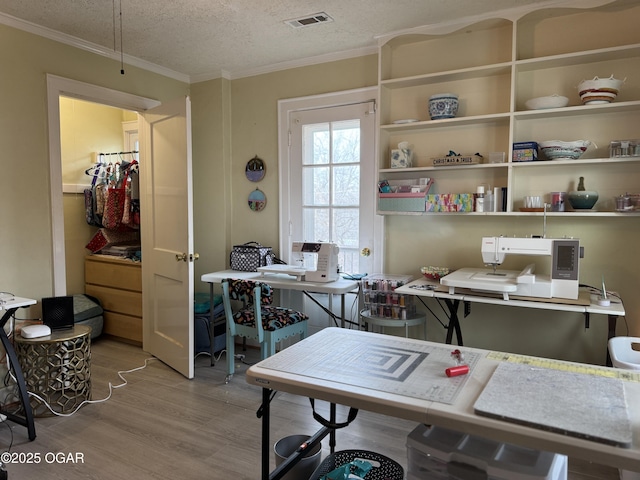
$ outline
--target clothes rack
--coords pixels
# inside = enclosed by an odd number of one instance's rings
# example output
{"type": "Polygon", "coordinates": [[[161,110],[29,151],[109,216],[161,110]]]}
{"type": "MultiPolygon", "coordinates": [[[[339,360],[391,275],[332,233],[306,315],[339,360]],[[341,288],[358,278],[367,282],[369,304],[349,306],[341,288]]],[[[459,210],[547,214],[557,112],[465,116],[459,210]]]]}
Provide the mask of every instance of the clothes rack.
{"type": "Polygon", "coordinates": [[[106,153],[100,152],[98,154],[99,158],[101,156],[106,156],[119,155],[117,156],[132,154],[130,155],[139,154],[139,151],[137,151],[133,150],[135,151],[119,152],[110,152],[106,153]]]}

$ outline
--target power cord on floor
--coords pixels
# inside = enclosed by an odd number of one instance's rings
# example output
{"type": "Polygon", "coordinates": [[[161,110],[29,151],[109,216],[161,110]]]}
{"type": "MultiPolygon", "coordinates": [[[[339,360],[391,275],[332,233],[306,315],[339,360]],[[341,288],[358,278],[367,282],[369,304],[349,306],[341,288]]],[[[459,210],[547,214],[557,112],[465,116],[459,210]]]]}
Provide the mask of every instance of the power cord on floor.
{"type": "MultiPolygon", "coordinates": [[[[222,356],[223,353],[226,353],[226,349],[225,351],[224,349],[220,351],[218,356],[216,358],[215,354],[215,352],[213,356],[214,362],[218,362],[222,356]]],[[[204,351],[196,354],[195,357],[196,358],[202,355],[204,355],[210,357],[212,356],[210,352],[204,352],[204,351]]]]}
{"type": "MultiPolygon", "coordinates": [[[[153,356],[145,359],[144,365],[129,370],[119,371],[116,373],[123,382],[115,386],[109,381],[109,394],[105,398],[97,400],[85,400],[78,405],[71,413],[60,413],[52,409],[48,402],[34,392],[28,391],[28,395],[37,399],[45,405],[54,415],[59,416],[66,417],[74,415],[80,408],[86,404],[102,403],[110,399],[114,390],[126,386],[128,383],[123,375],[141,370],[147,367],[148,363],[152,360],[157,360],[153,356]]],[[[6,358],[9,374],[14,381],[14,382],[18,382],[11,372],[11,369],[9,363],[9,357],[6,358]]]]}
{"type": "MultiPolygon", "coordinates": [[[[253,363],[245,362],[246,355],[244,354],[235,354],[234,356],[236,360],[238,360],[242,363],[249,366],[255,365],[255,363],[253,363]]],[[[217,362],[219,361],[223,354],[226,354],[226,349],[222,349],[219,353],[220,354],[216,357],[214,353],[214,361],[217,362]]],[[[210,357],[212,355],[208,352],[200,352],[195,356],[196,358],[201,355],[205,355],[210,357]]]]}
{"type": "MultiPolygon", "coordinates": [[[[41,402],[56,416],[68,417],[76,413],[80,408],[86,404],[99,403],[105,402],[110,399],[115,389],[125,387],[128,383],[123,375],[144,369],[151,360],[155,360],[154,356],[145,359],[144,365],[129,370],[119,371],[116,373],[123,382],[115,386],[109,381],[109,394],[104,399],[96,400],[86,400],[81,403],[70,413],[63,413],[57,412],[40,396],[32,392],[28,391],[28,395],[36,398],[41,402]]],[[[14,441],[13,431],[10,425],[6,422],[7,418],[5,415],[0,414],[0,422],[6,424],[11,434],[11,440],[6,452],[10,452],[14,441]]],[[[0,480],[8,480],[8,472],[7,472],[4,464],[0,461],[0,480]]],[[[8,372],[12,379],[17,383],[16,377],[12,374],[10,362],[8,356],[6,357],[8,372]]]]}

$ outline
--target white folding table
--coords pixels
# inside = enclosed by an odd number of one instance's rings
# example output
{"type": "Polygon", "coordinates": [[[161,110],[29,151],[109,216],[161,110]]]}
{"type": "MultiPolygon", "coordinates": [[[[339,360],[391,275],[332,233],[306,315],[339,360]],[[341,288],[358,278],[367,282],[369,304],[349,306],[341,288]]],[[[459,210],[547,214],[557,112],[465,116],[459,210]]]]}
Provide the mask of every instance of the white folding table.
{"type": "MultiPolygon", "coordinates": [[[[447,315],[449,320],[447,327],[446,343],[451,343],[455,332],[458,345],[463,345],[461,329],[458,316],[459,303],[477,303],[535,309],[582,313],[585,317],[585,326],[589,326],[591,314],[607,315],[608,321],[608,335],[607,340],[615,336],[617,322],[617,318],[625,315],[625,310],[621,299],[613,297],[609,306],[600,306],[597,302],[596,296],[585,289],[580,289],[580,295],[577,301],[556,298],[550,299],[535,298],[511,295],[507,301],[501,295],[461,288],[456,288],[455,292],[450,293],[449,288],[442,286],[438,283],[424,278],[420,278],[395,289],[397,293],[416,295],[422,302],[422,298],[444,299],[448,309],[447,315]]],[[[606,343],[605,342],[606,358],[606,364],[611,367],[611,362],[606,343]]]]}
{"type": "Polygon", "coordinates": [[[276,289],[291,290],[314,293],[320,293],[341,296],[341,307],[340,326],[344,328],[345,318],[346,304],[345,295],[358,289],[359,285],[357,281],[340,278],[338,280],[330,282],[311,282],[302,280],[298,280],[293,276],[283,274],[265,273],[264,275],[260,272],[248,272],[233,270],[224,270],[205,274],[200,277],[202,281],[210,284],[211,305],[213,305],[213,288],[214,284],[219,283],[228,278],[261,281],[270,285],[276,289]]]}
{"type": "MultiPolygon", "coordinates": [[[[269,473],[270,431],[269,405],[275,392],[280,391],[329,402],[333,405],[331,422],[335,422],[335,404],[366,410],[430,425],[434,425],[539,450],[555,452],[597,463],[633,471],[640,471],[640,390],[640,375],[624,370],[532,357],[522,366],[544,372],[557,381],[556,390],[572,383],[573,375],[590,375],[601,380],[606,377],[622,389],[626,398],[625,423],[619,427],[628,431],[630,445],[617,446],[563,432],[555,432],[543,426],[536,427],[476,414],[474,407],[499,365],[511,361],[508,354],[458,346],[472,365],[466,376],[446,377],[442,349],[451,350],[449,345],[346,329],[327,328],[250,367],[246,374],[247,383],[263,388],[263,402],[259,411],[262,422],[262,479],[278,480],[303,456],[297,452],[269,473]],[[380,371],[371,371],[379,366],[383,357],[394,367],[383,376],[380,371]],[[365,352],[378,357],[378,362],[372,361],[365,352]]],[[[550,425],[576,408],[588,404],[592,391],[569,395],[554,404],[556,414],[549,414],[550,425]]],[[[588,426],[597,432],[598,422],[618,422],[620,411],[610,414],[605,408],[590,415],[596,426],[588,426]]],[[[308,448],[312,448],[336,429],[326,425],[310,438],[308,448]]],[[[511,393],[513,401],[522,404],[522,412],[527,413],[526,399],[520,395],[515,377],[511,393]]]]}

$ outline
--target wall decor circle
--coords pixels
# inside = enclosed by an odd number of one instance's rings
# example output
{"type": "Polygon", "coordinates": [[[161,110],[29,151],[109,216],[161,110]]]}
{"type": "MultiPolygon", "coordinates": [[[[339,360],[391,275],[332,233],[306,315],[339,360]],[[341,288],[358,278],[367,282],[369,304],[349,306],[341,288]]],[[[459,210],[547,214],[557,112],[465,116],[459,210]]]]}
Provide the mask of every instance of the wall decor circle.
{"type": "Polygon", "coordinates": [[[256,155],[256,156],[247,162],[245,169],[245,174],[248,180],[255,182],[261,181],[264,177],[266,173],[266,167],[265,162],[256,155]]]}
{"type": "Polygon", "coordinates": [[[254,191],[249,194],[248,200],[248,204],[252,211],[261,211],[265,208],[267,201],[265,194],[260,190],[256,188],[254,191]]]}

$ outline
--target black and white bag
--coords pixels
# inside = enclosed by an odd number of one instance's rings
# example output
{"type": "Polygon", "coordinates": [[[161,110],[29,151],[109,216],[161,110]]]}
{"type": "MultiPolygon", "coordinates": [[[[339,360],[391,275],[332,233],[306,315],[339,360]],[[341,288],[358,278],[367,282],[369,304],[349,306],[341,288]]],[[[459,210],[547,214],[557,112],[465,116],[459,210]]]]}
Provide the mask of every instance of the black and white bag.
{"type": "Polygon", "coordinates": [[[242,245],[235,245],[230,254],[230,265],[232,270],[256,272],[258,267],[272,265],[274,256],[271,247],[265,247],[257,242],[248,242],[242,245]]]}

